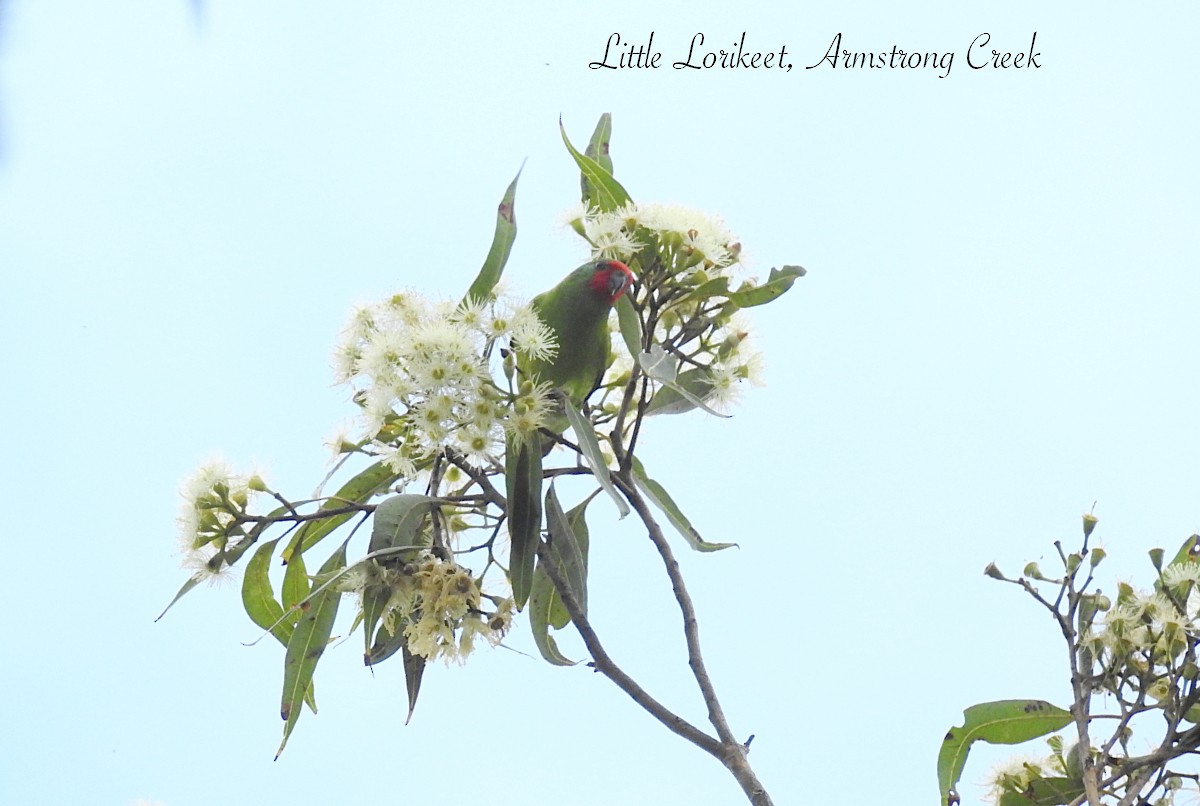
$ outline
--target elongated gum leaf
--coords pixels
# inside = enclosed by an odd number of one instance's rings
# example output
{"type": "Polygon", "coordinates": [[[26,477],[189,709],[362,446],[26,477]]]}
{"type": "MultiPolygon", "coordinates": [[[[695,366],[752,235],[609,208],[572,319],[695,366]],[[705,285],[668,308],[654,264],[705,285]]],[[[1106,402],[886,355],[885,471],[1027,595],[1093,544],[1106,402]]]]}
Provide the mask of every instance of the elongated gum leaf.
{"type": "MultiPolygon", "coordinates": [[[[328,589],[313,597],[301,606],[301,616],[287,645],[281,715],[285,722],[283,739],[275,757],[277,759],[284,749],[301,711],[301,705],[312,681],[316,666],[328,643],[342,594],[334,589],[328,589]]],[[[346,565],[346,542],[341,547],[321,567],[319,576],[332,575],[346,565]]]]}
{"type": "Polygon", "coordinates": [[[536,439],[516,440],[510,437],[506,445],[506,486],[508,502],[508,524],[511,544],[508,571],[515,604],[518,610],[523,609],[530,595],[537,547],[540,537],[542,512],[541,505],[542,461],[540,446],[536,439]]]}
{"type": "MultiPolygon", "coordinates": [[[[612,127],[610,113],[603,113],[599,120],[587,147],[584,152],[585,156],[593,160],[607,173],[611,176],[613,172],[613,165],[610,153],[610,140],[612,127]]],[[[581,175],[582,200],[586,205],[594,193],[586,175],[581,175]]]]}
{"type": "Polygon", "coordinates": [[[1003,700],[974,705],[964,710],[964,725],[950,729],[945,737],[938,756],[937,769],[942,803],[947,804],[962,774],[971,744],[980,740],[994,744],[1015,744],[1035,739],[1066,727],[1073,720],[1069,712],[1042,700],[1003,700]]]}
{"type": "Polygon", "coordinates": [[[646,416],[664,414],[681,414],[696,409],[695,400],[704,400],[713,392],[712,371],[704,367],[694,367],[679,374],[672,384],[662,386],[651,399],[646,409],[646,416]]]}
{"type": "MultiPolygon", "coordinates": [[[[362,613],[364,641],[364,663],[369,666],[373,665],[375,661],[372,653],[372,639],[392,594],[392,588],[384,584],[369,584],[362,590],[362,613]]],[[[386,635],[386,629],[381,629],[386,635]]]]}
{"type": "Polygon", "coordinates": [[[543,658],[552,665],[561,666],[571,666],[578,662],[568,658],[561,653],[554,638],[549,632],[549,618],[555,593],[553,585],[544,573],[535,576],[529,603],[529,621],[535,644],[543,658]]]}
{"type": "MultiPolygon", "coordinates": [[[[589,546],[590,539],[585,514],[587,506],[601,491],[597,489],[565,515],[579,553],[583,571],[583,599],[581,603],[586,610],[586,580],[589,546]]],[[[540,582],[549,586],[550,594],[548,605],[548,624],[558,630],[564,629],[570,622],[570,617],[558,594],[540,562],[535,569],[534,585],[536,590],[540,582]]]]}
{"type": "MultiPolygon", "coordinates": [[[[323,503],[317,512],[342,508],[349,504],[362,504],[394,483],[400,477],[381,462],[376,462],[345,483],[335,495],[323,503]]],[[[282,555],[284,562],[290,562],[295,554],[304,552],[350,519],[356,513],[345,513],[305,522],[285,549],[282,555]]]]}
{"type": "Polygon", "coordinates": [[[580,448],[587,463],[601,487],[613,500],[617,506],[620,518],[626,517],[630,512],[628,504],[619,494],[612,482],[610,471],[606,464],[594,431],[590,424],[576,408],[567,401],[563,407],[565,413],[576,436],[580,448]]]}
{"type": "Polygon", "coordinates": [[[620,333],[630,356],[638,356],[642,351],[642,336],[641,323],[637,313],[627,295],[623,295],[616,303],[620,333]]]}
{"type": "Polygon", "coordinates": [[[633,482],[651,502],[666,515],[668,519],[694,550],[705,552],[712,552],[731,547],[736,547],[737,543],[717,543],[704,540],[676,504],[661,484],[648,477],[641,462],[634,456],[632,467],[633,482]]]}
{"type": "MultiPolygon", "coordinates": [[[[311,588],[303,555],[297,554],[286,568],[282,588],[282,604],[285,614],[289,612],[309,595],[311,588]]],[[[289,618],[293,624],[297,621],[294,612],[289,618]]]]}
{"type": "Polygon", "coordinates": [[[481,300],[490,298],[497,283],[500,279],[510,254],[517,232],[515,213],[515,194],[519,178],[525,164],[523,164],[508,187],[498,207],[495,231],[492,244],[479,273],[473,282],[463,300],[464,304],[470,300],[481,300]]]}
{"type": "Polygon", "coordinates": [[[586,617],[587,609],[586,526],[584,531],[582,543],[569,517],[563,510],[552,482],[546,495],[545,508],[549,541],[548,554],[558,567],[560,575],[567,584],[572,595],[586,617]]]}
{"type": "Polygon", "coordinates": [[[414,711],[426,662],[426,659],[422,656],[411,653],[406,644],[402,649],[408,699],[408,710],[405,725],[409,723],[414,711]]]}
{"type": "Polygon", "coordinates": [[[370,552],[386,549],[412,547],[416,549],[422,547],[421,536],[426,517],[442,503],[441,499],[424,495],[402,494],[390,497],[379,503],[373,515],[372,533],[369,548],[370,552]]]}
{"type": "Polygon", "coordinates": [[[194,576],[186,580],[173,598],[155,620],[156,622],[162,618],[176,602],[180,600],[184,595],[197,586],[200,582],[199,578],[194,576]]]}
{"type": "Polygon", "coordinates": [[[772,301],[790,289],[796,279],[805,275],[807,271],[800,266],[788,265],[779,269],[771,268],[767,283],[742,289],[728,293],[728,298],[740,308],[746,308],[764,304],[772,301]]]}
{"type": "Polygon", "coordinates": [[[293,631],[293,625],[288,621],[283,619],[284,609],[276,598],[268,575],[270,562],[279,539],[277,538],[261,545],[246,566],[242,587],[242,598],[244,607],[248,615],[254,623],[263,629],[268,630],[286,647],[293,631]]]}
{"type": "Polygon", "coordinates": [[[565,145],[581,171],[583,178],[591,192],[589,200],[590,205],[602,211],[611,211],[631,201],[628,192],[597,161],[579,152],[571,143],[560,118],[560,131],[565,145]]]}

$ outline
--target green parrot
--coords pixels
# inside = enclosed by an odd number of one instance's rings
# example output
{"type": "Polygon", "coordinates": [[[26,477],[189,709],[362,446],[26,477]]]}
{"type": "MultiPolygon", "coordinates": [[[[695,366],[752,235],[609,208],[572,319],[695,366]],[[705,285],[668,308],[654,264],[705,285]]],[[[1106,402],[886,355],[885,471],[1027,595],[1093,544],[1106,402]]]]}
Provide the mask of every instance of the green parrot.
{"type": "Polygon", "coordinates": [[[558,347],[552,359],[531,361],[520,369],[528,376],[564,390],[571,402],[578,407],[598,387],[611,361],[611,352],[608,322],[611,308],[633,282],[633,274],[624,263],[614,260],[597,260],[578,267],[553,288],[533,298],[531,305],[556,338],[558,347]]]}
{"type": "MultiPolygon", "coordinates": [[[[633,274],[624,263],[614,260],[597,260],[578,267],[552,289],[535,297],[530,303],[540,318],[554,334],[558,348],[551,359],[525,361],[517,366],[523,377],[563,390],[568,398],[566,405],[579,407],[600,384],[611,361],[611,345],[608,322],[612,307],[633,282],[633,274]]],[[[508,570],[516,606],[523,608],[530,594],[542,519],[542,457],[554,444],[548,437],[541,445],[535,440],[518,441],[511,437],[507,442],[505,468],[511,550],[508,570]]],[[[566,415],[558,414],[545,428],[560,432],[566,428],[566,415]]]]}

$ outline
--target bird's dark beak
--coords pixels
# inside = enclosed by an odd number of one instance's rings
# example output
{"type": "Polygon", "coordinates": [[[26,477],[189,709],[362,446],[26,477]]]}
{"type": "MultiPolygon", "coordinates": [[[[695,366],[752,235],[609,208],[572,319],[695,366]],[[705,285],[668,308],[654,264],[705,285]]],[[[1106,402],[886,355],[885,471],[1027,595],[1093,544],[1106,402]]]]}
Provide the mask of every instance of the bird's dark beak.
{"type": "Polygon", "coordinates": [[[609,295],[610,299],[614,299],[618,296],[623,293],[630,283],[629,275],[623,271],[617,270],[609,273],[607,282],[609,295]]]}

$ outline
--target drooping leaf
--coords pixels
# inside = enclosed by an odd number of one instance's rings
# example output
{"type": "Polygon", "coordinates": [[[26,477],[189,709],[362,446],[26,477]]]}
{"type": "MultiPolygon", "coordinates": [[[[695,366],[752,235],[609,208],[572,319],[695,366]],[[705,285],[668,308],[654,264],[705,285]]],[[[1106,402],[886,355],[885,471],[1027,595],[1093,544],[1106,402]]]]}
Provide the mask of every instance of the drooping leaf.
{"type": "Polygon", "coordinates": [[[667,518],[693,549],[702,552],[712,552],[738,545],[735,543],[717,543],[704,540],[676,504],[662,485],[648,476],[640,460],[634,457],[631,469],[634,483],[642,492],[667,518]]]}
{"type": "Polygon", "coordinates": [[[704,401],[713,392],[712,371],[706,367],[694,367],[678,374],[671,385],[664,385],[656,391],[646,408],[646,416],[684,413],[696,409],[695,400],[704,401]]]}
{"type": "Polygon", "coordinates": [[[613,485],[609,469],[605,461],[594,431],[591,425],[569,401],[562,407],[575,434],[585,460],[602,489],[611,497],[617,506],[620,518],[626,517],[630,512],[629,506],[613,485]]]}
{"type": "Polygon", "coordinates": [[[247,614],[256,625],[270,632],[286,647],[293,631],[292,623],[283,619],[285,610],[275,597],[268,573],[271,558],[280,538],[276,538],[260,546],[246,566],[242,587],[242,601],[247,614]]]}
{"type": "MultiPolygon", "coordinates": [[[[335,589],[325,589],[300,605],[300,618],[287,645],[281,715],[285,722],[283,739],[275,757],[277,759],[284,749],[301,711],[301,705],[312,682],[316,666],[328,643],[342,594],[335,589]]],[[[318,578],[333,575],[346,565],[346,541],[322,566],[318,578]]]]}
{"type": "Polygon", "coordinates": [[[702,383],[706,370],[699,370],[696,374],[688,375],[687,386],[679,380],[683,375],[678,374],[678,360],[669,354],[659,344],[653,344],[649,351],[641,352],[636,358],[639,364],[650,378],[660,384],[663,388],[655,395],[656,399],[663,391],[670,390],[671,395],[662,400],[656,413],[679,413],[695,408],[700,408],[712,415],[725,418],[730,416],[721,413],[710,407],[702,397],[692,392],[689,386],[701,391],[706,395],[711,392],[712,385],[702,383]],[[686,404],[689,408],[682,408],[686,404]]]}
{"type": "Polygon", "coordinates": [[[198,577],[194,576],[186,580],[173,598],[155,620],[156,622],[162,618],[169,610],[178,601],[187,593],[198,585],[201,581],[198,577]]]}
{"type": "MultiPolygon", "coordinates": [[[[585,156],[596,162],[598,166],[611,176],[613,172],[613,165],[609,150],[612,126],[610,113],[603,113],[599,120],[587,147],[584,152],[585,156]]],[[[587,205],[592,197],[593,190],[586,174],[581,174],[582,201],[587,205]]]]}
{"type": "MultiPolygon", "coordinates": [[[[545,498],[549,556],[556,565],[562,578],[585,616],[587,611],[587,561],[588,535],[585,521],[580,510],[577,521],[573,523],[571,517],[564,512],[552,482],[545,498]]],[[[565,620],[556,626],[559,630],[567,624],[565,620]]]]}
{"type": "MultiPolygon", "coordinates": [[[[268,573],[271,558],[280,537],[260,546],[246,566],[242,588],[243,605],[248,615],[254,623],[274,636],[286,647],[294,631],[294,620],[285,618],[285,611],[274,595],[268,573]]],[[[311,680],[304,700],[312,712],[316,713],[315,694],[311,680]]],[[[303,573],[303,561],[298,566],[303,573]]]]}
{"type": "MultiPolygon", "coordinates": [[[[582,595],[580,602],[586,614],[586,580],[589,545],[589,534],[585,514],[587,505],[599,494],[599,490],[595,490],[579,504],[566,513],[566,520],[578,551],[580,561],[582,565],[582,595]]],[[[535,590],[540,581],[549,584],[548,623],[556,629],[564,629],[570,622],[570,616],[540,563],[535,570],[535,590]]],[[[548,516],[547,523],[548,529],[551,523],[548,516]]]]}
{"type": "Polygon", "coordinates": [[[490,297],[503,272],[515,240],[517,229],[515,217],[515,193],[520,174],[523,169],[523,165],[508,187],[498,207],[495,231],[492,244],[481,269],[464,298],[463,303],[473,299],[482,300],[490,297]]]}
{"type": "MultiPolygon", "coordinates": [[[[383,491],[400,477],[382,462],[376,462],[345,483],[333,497],[326,500],[318,510],[318,515],[323,511],[341,509],[350,504],[364,504],[373,496],[383,491]]],[[[307,521],[298,530],[282,555],[284,562],[290,563],[294,555],[306,551],[350,519],[356,513],[348,512],[324,518],[307,521]]]]}
{"type": "Polygon", "coordinates": [[[402,649],[408,700],[408,710],[405,724],[409,723],[416,705],[426,660],[423,656],[412,653],[405,644],[402,649]]]}
{"type": "Polygon", "coordinates": [[[628,192],[597,161],[579,152],[571,143],[560,118],[560,130],[564,144],[580,169],[581,173],[591,192],[589,199],[591,205],[601,211],[611,211],[631,201],[628,192]]]}
{"type": "Polygon", "coordinates": [[[299,617],[293,609],[310,594],[311,586],[302,554],[296,554],[293,559],[286,567],[281,591],[282,595],[282,607],[293,625],[299,617]]]}
{"type": "Polygon", "coordinates": [[[554,638],[549,631],[549,617],[552,604],[552,598],[556,592],[548,577],[543,572],[540,576],[535,574],[531,595],[529,601],[529,614],[530,626],[536,646],[544,659],[553,665],[562,666],[570,666],[578,663],[568,658],[561,653],[554,638]]]}
{"type": "Polygon", "coordinates": [[[378,625],[382,634],[386,634],[387,630],[380,625],[380,621],[391,598],[393,588],[381,582],[376,582],[365,586],[362,591],[362,613],[364,641],[364,663],[369,666],[377,662],[373,654],[373,645],[372,640],[378,625]]]}
{"type": "MultiPolygon", "coordinates": [[[[424,495],[400,494],[386,499],[378,504],[373,515],[372,533],[368,551],[374,552],[386,549],[402,549],[408,547],[415,549],[423,548],[422,535],[425,519],[443,503],[442,499],[424,495]]],[[[400,559],[406,559],[402,552],[400,559]]]]}
{"type": "Polygon", "coordinates": [[[623,295],[616,303],[619,327],[622,338],[631,356],[638,356],[642,350],[642,337],[641,324],[637,313],[627,295],[623,295]]]}
{"type": "Polygon", "coordinates": [[[947,804],[962,774],[971,745],[980,740],[994,744],[1015,744],[1031,740],[1064,728],[1073,721],[1070,713],[1042,700],[1003,700],[974,705],[964,710],[964,725],[951,729],[945,736],[939,753],[937,765],[939,788],[943,804],[947,804]]]}
{"type": "Polygon", "coordinates": [[[540,446],[536,440],[517,440],[510,438],[506,447],[506,485],[508,505],[508,524],[511,544],[508,572],[513,591],[514,603],[518,610],[523,609],[530,595],[537,547],[540,537],[542,513],[541,506],[542,460],[540,446]]]}
{"type": "Polygon", "coordinates": [[[728,298],[741,309],[765,304],[774,300],[790,289],[796,279],[805,275],[807,270],[799,266],[788,265],[778,269],[772,268],[769,273],[768,281],[760,285],[747,287],[728,293],[728,298]]]}
{"type": "Polygon", "coordinates": [[[368,666],[374,666],[390,658],[403,647],[407,645],[407,640],[404,633],[404,624],[397,624],[394,633],[388,631],[385,624],[379,624],[374,640],[364,657],[364,663],[368,666]]]}

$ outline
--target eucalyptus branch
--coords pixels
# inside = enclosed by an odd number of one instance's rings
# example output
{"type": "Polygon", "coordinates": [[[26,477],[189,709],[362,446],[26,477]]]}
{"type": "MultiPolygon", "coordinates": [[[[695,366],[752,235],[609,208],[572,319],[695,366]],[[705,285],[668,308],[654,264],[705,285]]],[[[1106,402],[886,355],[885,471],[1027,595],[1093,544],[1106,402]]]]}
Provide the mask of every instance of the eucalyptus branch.
{"type": "Polygon", "coordinates": [[[721,746],[719,742],[659,702],[618,666],[607,653],[547,549],[543,542],[538,549],[539,564],[547,573],[593,660],[592,664],[596,671],[606,676],[640,706],[672,731],[710,754],[720,758],[721,746]]]}
{"type": "Polygon", "coordinates": [[[747,761],[747,745],[736,740],[729,726],[704,662],[699,641],[698,619],[679,566],[666,538],[643,497],[625,475],[614,475],[614,480],[647,528],[647,533],[663,561],[684,621],[684,633],[688,651],[688,661],[707,708],[710,722],[716,730],[721,744],[722,752],[720,759],[735,777],[752,803],[761,806],[771,803],[769,796],[747,761]]]}

